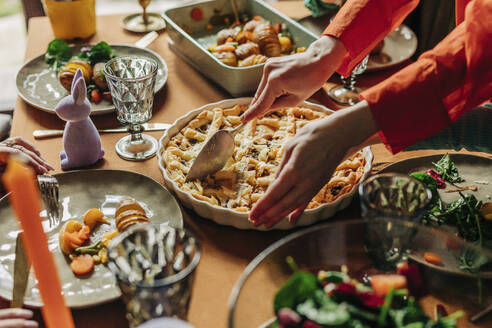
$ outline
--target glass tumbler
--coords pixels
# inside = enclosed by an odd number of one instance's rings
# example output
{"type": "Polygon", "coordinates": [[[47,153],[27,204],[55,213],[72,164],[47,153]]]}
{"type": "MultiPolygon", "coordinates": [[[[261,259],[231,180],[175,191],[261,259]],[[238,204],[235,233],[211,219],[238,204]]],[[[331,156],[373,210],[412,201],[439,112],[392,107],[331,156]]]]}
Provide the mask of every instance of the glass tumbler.
{"type": "Polygon", "coordinates": [[[113,58],[105,64],[104,72],[112,97],[117,113],[118,120],[123,124],[128,126],[129,136],[126,136],[118,141],[115,146],[117,154],[124,159],[131,160],[144,160],[154,156],[158,148],[158,142],[154,137],[142,133],[144,130],[142,124],[148,122],[152,116],[152,112],[154,96],[154,89],[158,65],[154,60],[138,56],[123,56],[113,58]]]}
{"type": "Polygon", "coordinates": [[[136,327],[144,322],[160,317],[176,317],[186,320],[194,272],[200,258],[200,252],[199,243],[190,231],[181,229],[174,229],[165,224],[158,225],[146,224],[140,224],[132,227],[119,235],[112,241],[108,254],[108,266],[115,275],[122,294],[122,299],[126,305],[127,317],[130,327],[136,327]]]}
{"type": "Polygon", "coordinates": [[[432,193],[423,183],[407,175],[388,173],[373,176],[363,182],[359,187],[359,192],[362,215],[366,222],[365,244],[366,250],[374,261],[377,268],[384,270],[392,270],[398,262],[406,258],[409,247],[415,235],[415,230],[406,225],[396,225],[384,219],[407,221],[418,224],[432,198],[432,193]]]}

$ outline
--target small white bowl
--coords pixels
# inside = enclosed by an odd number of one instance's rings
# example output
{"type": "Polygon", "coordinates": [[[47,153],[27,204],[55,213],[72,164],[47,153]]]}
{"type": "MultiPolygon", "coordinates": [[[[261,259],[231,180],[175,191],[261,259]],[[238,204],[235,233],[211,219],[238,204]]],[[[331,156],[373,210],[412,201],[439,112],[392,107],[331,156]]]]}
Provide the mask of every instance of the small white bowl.
{"type": "MultiPolygon", "coordinates": [[[[241,229],[268,230],[263,226],[255,227],[248,219],[248,213],[241,213],[224,207],[213,205],[205,201],[199,200],[195,198],[189,193],[182,190],[177,185],[168,175],[163,162],[162,153],[169,140],[201,112],[205,110],[210,110],[217,107],[224,108],[230,108],[237,104],[249,104],[253,98],[248,97],[224,100],[215,103],[211,103],[189,112],[175,121],[173,125],[166,131],[159,141],[158,162],[159,167],[163,175],[165,184],[167,188],[173,191],[185,206],[192,209],[200,216],[211,220],[219,224],[231,226],[241,229]]],[[[342,195],[333,202],[327,203],[313,209],[306,209],[295,226],[284,220],[280,221],[273,229],[286,230],[301,226],[310,225],[318,221],[330,218],[338,211],[347,207],[350,203],[357,190],[358,183],[347,193],[342,195]]],[[[365,147],[362,152],[366,160],[363,175],[360,180],[359,183],[367,177],[371,170],[372,166],[373,155],[369,147],[365,147]]],[[[326,113],[334,112],[321,105],[308,102],[303,102],[299,106],[326,113]]]]}

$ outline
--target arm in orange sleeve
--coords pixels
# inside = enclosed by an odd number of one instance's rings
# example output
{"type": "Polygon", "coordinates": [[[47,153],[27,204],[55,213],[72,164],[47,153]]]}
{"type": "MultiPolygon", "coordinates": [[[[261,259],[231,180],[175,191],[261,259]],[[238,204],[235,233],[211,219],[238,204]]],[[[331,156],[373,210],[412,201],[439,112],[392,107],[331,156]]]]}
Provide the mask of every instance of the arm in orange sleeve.
{"type": "Polygon", "coordinates": [[[404,149],[415,142],[430,136],[454,122],[466,111],[489,99],[492,95],[492,48],[490,44],[492,37],[492,0],[475,0],[470,2],[466,8],[464,21],[433,49],[421,55],[419,59],[381,83],[363,92],[362,97],[367,100],[380,129],[380,137],[389,149],[394,153],[404,149]]]}
{"type": "Polygon", "coordinates": [[[388,34],[400,25],[404,19],[418,4],[419,0],[348,0],[342,7],[333,20],[325,30],[323,34],[337,38],[343,43],[347,50],[347,53],[337,72],[345,76],[349,75],[355,66],[388,34]]]}

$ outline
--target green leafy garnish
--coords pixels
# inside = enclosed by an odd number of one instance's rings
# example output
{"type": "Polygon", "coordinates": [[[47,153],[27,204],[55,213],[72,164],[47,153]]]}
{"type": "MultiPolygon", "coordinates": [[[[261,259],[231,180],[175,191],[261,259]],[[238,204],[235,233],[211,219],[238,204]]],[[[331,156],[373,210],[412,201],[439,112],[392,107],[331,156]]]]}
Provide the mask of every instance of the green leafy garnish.
{"type": "Polygon", "coordinates": [[[72,50],[64,40],[56,38],[49,43],[47,50],[44,57],[46,63],[50,65],[53,70],[58,71],[71,59],[72,55],[72,50]]]}
{"type": "Polygon", "coordinates": [[[442,179],[445,181],[452,183],[458,183],[464,181],[459,175],[458,171],[453,161],[452,162],[448,153],[446,153],[438,162],[434,163],[432,163],[436,169],[439,174],[441,174],[442,179]]]}
{"type": "Polygon", "coordinates": [[[338,304],[332,300],[321,290],[316,290],[314,298],[311,298],[302,303],[297,306],[297,312],[309,319],[319,324],[329,326],[339,326],[344,324],[350,320],[350,314],[345,303],[338,304]]]}
{"type": "Polygon", "coordinates": [[[101,62],[105,62],[109,60],[113,57],[113,50],[106,41],[102,41],[97,44],[89,48],[83,48],[81,52],[77,55],[80,59],[87,60],[93,67],[97,63],[101,62]]]}
{"type": "Polygon", "coordinates": [[[282,287],[275,296],[274,303],[274,310],[277,311],[282,308],[292,308],[296,305],[303,302],[312,297],[314,292],[319,288],[318,283],[317,277],[311,273],[303,272],[295,272],[289,279],[282,287]]]}

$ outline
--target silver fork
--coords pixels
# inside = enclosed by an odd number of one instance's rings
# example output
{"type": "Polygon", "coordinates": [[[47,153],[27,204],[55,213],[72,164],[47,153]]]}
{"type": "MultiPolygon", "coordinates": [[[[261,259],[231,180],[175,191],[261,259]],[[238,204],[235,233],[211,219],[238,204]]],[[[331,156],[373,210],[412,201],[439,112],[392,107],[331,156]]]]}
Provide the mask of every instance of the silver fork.
{"type": "Polygon", "coordinates": [[[56,178],[50,175],[38,175],[37,178],[40,191],[47,213],[49,221],[50,227],[51,228],[59,224],[60,220],[59,209],[59,186],[58,182],[56,178]]]}

